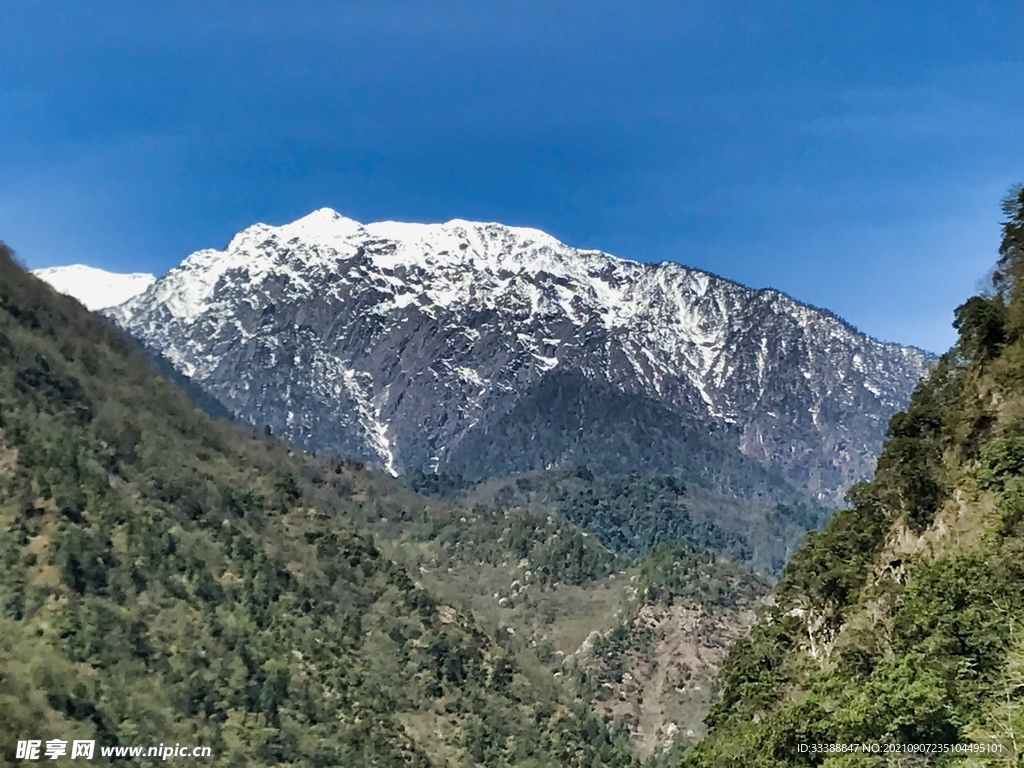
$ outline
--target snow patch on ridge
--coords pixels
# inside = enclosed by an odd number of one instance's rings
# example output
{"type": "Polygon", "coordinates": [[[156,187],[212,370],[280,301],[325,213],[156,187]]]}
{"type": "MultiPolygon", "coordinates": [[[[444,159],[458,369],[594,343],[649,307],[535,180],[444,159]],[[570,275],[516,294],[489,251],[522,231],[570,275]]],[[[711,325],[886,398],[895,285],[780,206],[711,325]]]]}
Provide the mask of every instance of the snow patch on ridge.
{"type": "Polygon", "coordinates": [[[88,309],[93,311],[119,305],[140,294],[156,282],[155,276],[148,273],[115,273],[81,264],[33,270],[32,274],[46,282],[59,292],[75,298],[88,309]]]}

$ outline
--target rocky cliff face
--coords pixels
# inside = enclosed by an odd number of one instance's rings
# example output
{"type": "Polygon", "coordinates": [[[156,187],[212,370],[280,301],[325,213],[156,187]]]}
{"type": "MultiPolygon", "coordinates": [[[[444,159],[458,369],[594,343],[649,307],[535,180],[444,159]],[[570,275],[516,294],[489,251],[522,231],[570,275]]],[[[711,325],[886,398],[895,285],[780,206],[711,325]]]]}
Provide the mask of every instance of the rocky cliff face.
{"type": "Polygon", "coordinates": [[[432,225],[386,222],[362,225],[325,208],[283,227],[255,225],[238,234],[223,251],[198,251],[139,296],[108,312],[117,323],[247,422],[270,427],[305,448],[359,456],[395,472],[417,468],[458,471],[475,477],[584,461],[597,468],[653,468],[748,494],[791,485],[829,503],[873,468],[889,415],[902,408],[931,358],[926,352],[870,339],[827,311],[808,307],[774,290],[756,290],[675,263],[643,264],[570,247],[537,230],[463,221],[432,225]]]}

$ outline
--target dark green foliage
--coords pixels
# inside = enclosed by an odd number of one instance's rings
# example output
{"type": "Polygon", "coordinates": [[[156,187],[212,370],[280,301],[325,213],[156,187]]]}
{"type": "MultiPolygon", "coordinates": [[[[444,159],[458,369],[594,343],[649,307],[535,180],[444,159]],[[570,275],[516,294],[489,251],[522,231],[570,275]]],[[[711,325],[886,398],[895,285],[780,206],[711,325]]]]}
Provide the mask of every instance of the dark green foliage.
{"type": "Polygon", "coordinates": [[[425,472],[421,470],[416,470],[403,477],[409,487],[415,492],[430,496],[442,498],[451,497],[473,485],[459,474],[425,472]]]}
{"type": "Polygon", "coordinates": [[[1024,184],[1009,193],[1003,202],[1002,211],[1007,218],[1003,225],[1003,235],[999,250],[999,258],[993,277],[993,285],[1000,294],[1009,297],[1009,303],[1007,336],[1009,340],[1016,340],[1020,334],[1021,305],[1024,298],[1024,287],[1021,283],[1020,278],[1024,269],[1024,184]]]}
{"type": "Polygon", "coordinates": [[[662,543],[647,557],[639,562],[643,587],[650,599],[668,602],[685,601],[700,605],[708,609],[719,608],[733,609],[739,606],[749,606],[767,592],[767,583],[753,574],[727,563],[719,563],[713,552],[695,550],[678,543],[662,543]]]}
{"type": "Polygon", "coordinates": [[[954,326],[959,332],[958,350],[965,356],[983,361],[989,360],[996,356],[1006,341],[1006,308],[1001,296],[992,297],[974,296],[956,309],[954,326]]]}
{"type": "Polygon", "coordinates": [[[112,554],[111,542],[106,537],[72,523],[66,527],[56,553],[55,562],[59,567],[64,581],[70,589],[80,594],[92,593],[101,594],[106,591],[108,584],[107,573],[114,564],[112,554]]]}
{"type": "MultiPolygon", "coordinates": [[[[553,515],[585,530],[607,548],[621,557],[634,558],[646,555],[662,542],[682,542],[696,549],[710,549],[735,561],[753,561],[754,554],[744,535],[737,530],[727,530],[711,519],[718,510],[705,496],[695,501],[690,498],[687,486],[677,477],[652,473],[595,474],[590,468],[581,465],[570,469],[530,473],[502,480],[494,479],[476,485],[463,492],[463,498],[507,511],[520,509],[553,515]],[[695,504],[701,509],[698,515],[692,514],[690,507],[695,504]]],[[[780,530],[802,532],[820,523],[822,510],[795,500],[788,505],[776,504],[767,514],[774,522],[753,534],[760,539],[780,530]]],[[[744,520],[734,526],[750,530],[749,521],[744,520]]],[[[764,566],[763,558],[757,558],[756,566],[764,566]]],[[[429,484],[414,479],[421,487],[429,484]]]]}
{"type": "Polygon", "coordinates": [[[36,355],[32,363],[15,371],[14,386],[19,393],[29,396],[41,403],[53,403],[64,409],[74,412],[77,421],[88,422],[92,417],[92,406],[78,382],[67,374],[61,375],[43,355],[36,355]]]}
{"type": "Polygon", "coordinates": [[[599,684],[610,682],[621,683],[626,670],[625,655],[630,649],[631,641],[635,641],[627,627],[620,625],[608,633],[597,638],[594,643],[592,652],[595,658],[601,660],[600,673],[593,682],[599,684]]]}
{"type": "Polygon", "coordinates": [[[1008,479],[1024,475],[1024,437],[1015,436],[992,439],[984,445],[981,451],[980,465],[977,474],[979,483],[985,488],[995,488],[1004,486],[1008,479]]]}
{"type": "Polygon", "coordinates": [[[578,585],[604,577],[625,563],[619,561],[603,547],[587,539],[583,533],[574,529],[553,526],[545,519],[529,515],[514,517],[506,535],[506,540],[511,551],[521,558],[527,558],[542,584],[549,584],[557,582],[578,585]]]}
{"type": "Polygon", "coordinates": [[[874,484],[876,493],[888,509],[902,511],[909,526],[919,532],[928,526],[946,494],[942,484],[942,465],[943,435],[945,431],[943,402],[936,384],[949,384],[947,380],[925,381],[916,389],[907,411],[894,415],[890,421],[887,443],[878,463],[874,484]]]}
{"type": "Polygon", "coordinates": [[[799,644],[800,624],[794,617],[770,614],[770,620],[763,622],[750,637],[739,640],[733,647],[719,675],[719,680],[723,690],[721,699],[713,706],[707,718],[707,724],[713,728],[726,723],[739,715],[745,717],[764,711],[781,698],[785,691],[783,683],[786,679],[785,665],[787,654],[799,644]]]}
{"type": "Polygon", "coordinates": [[[782,596],[798,596],[827,611],[838,622],[842,610],[849,605],[867,578],[867,567],[875,558],[880,548],[889,523],[878,501],[873,497],[871,488],[863,484],[853,488],[848,496],[853,506],[835,513],[824,532],[811,532],[785,568],[779,591],[782,596]]]}
{"type": "Polygon", "coordinates": [[[1024,564],[993,553],[949,558],[921,565],[899,600],[893,628],[893,646],[897,653],[917,650],[931,659],[931,668],[945,673],[961,686],[983,679],[997,669],[1010,638],[1011,625],[1007,618],[1019,613],[1024,606],[1024,579],[1024,564]]]}
{"type": "Polygon", "coordinates": [[[696,548],[713,548],[737,559],[744,559],[746,552],[739,536],[726,533],[712,523],[694,524],[686,505],[686,486],[675,477],[634,472],[623,475],[607,475],[597,478],[583,467],[573,471],[585,484],[566,484],[552,487],[552,497],[558,511],[565,519],[591,532],[603,544],[621,556],[634,557],[646,554],[661,542],[680,541],[690,543],[696,548]]]}
{"type": "Polygon", "coordinates": [[[744,562],[759,573],[776,576],[806,530],[822,527],[832,512],[819,505],[795,498],[784,503],[762,499],[756,502],[714,492],[699,485],[683,483],[679,477],[653,473],[600,474],[582,465],[569,470],[550,470],[485,481],[463,492],[462,499],[506,510],[522,509],[555,516],[581,527],[618,555],[634,558],[648,554],[659,542],[682,542],[696,549],[709,549],[733,561],[744,562]]]}
{"type": "MultiPolygon", "coordinates": [[[[826,733],[834,733],[838,739],[870,738],[906,744],[956,744],[959,739],[956,717],[951,710],[948,679],[935,667],[933,658],[918,650],[892,657],[887,657],[879,663],[858,695],[846,705],[847,709],[838,713],[826,733]]],[[[818,710],[816,714],[827,724],[829,719],[818,710]]]]}

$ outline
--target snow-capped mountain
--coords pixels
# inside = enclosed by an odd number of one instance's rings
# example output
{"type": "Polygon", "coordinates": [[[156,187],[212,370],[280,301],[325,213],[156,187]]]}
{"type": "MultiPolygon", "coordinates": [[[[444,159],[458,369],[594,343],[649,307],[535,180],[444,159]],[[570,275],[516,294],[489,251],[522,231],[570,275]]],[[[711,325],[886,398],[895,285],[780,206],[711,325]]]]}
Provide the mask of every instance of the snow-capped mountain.
{"type": "Polygon", "coordinates": [[[33,274],[48,283],[57,291],[71,296],[79,301],[87,308],[94,311],[122,304],[150,287],[156,280],[155,275],[144,273],[132,273],[128,274],[114,273],[80,264],[33,270],[33,274]]]}
{"type": "Polygon", "coordinates": [[[903,407],[931,357],[922,351],[870,339],[827,311],[812,308],[774,290],[752,290],[711,274],[673,263],[644,264],[567,246],[539,230],[457,220],[435,225],[384,222],[364,225],[324,208],[285,226],[252,225],[234,237],[226,249],[195,252],[144,292],[107,314],[245,421],[270,427],[307,449],[364,457],[394,472],[423,467],[480,476],[579,462],[618,469],[643,467],[678,473],[753,494],[786,482],[828,502],[872,469],[890,415],[903,407]]]}

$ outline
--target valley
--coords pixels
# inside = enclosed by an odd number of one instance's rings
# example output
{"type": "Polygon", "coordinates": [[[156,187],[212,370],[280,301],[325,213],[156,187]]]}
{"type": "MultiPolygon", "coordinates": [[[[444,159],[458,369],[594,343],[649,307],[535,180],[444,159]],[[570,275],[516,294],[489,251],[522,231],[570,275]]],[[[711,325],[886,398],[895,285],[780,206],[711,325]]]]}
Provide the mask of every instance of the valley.
{"type": "Polygon", "coordinates": [[[4,3],[0,30],[0,768],[87,763],[118,768],[779,768],[1024,768],[1024,131],[1024,3],[870,3],[361,2],[113,3],[4,3]]]}
{"type": "Polygon", "coordinates": [[[873,479],[850,490],[850,507],[837,512],[823,532],[810,534],[786,566],[774,592],[776,600],[747,638],[734,645],[721,671],[722,695],[707,717],[710,734],[682,763],[687,766],[719,766],[740,760],[750,766],[906,764],[991,766],[1021,764],[1022,643],[1019,628],[1024,609],[1021,475],[1024,471],[1022,364],[1024,360],[1024,188],[1018,187],[1004,200],[1001,246],[990,289],[958,306],[954,317],[960,339],[915,391],[907,410],[890,420],[887,442],[873,479]],[[947,745],[934,754],[880,758],[865,754],[815,755],[799,752],[798,744],[850,742],[947,745]]]}
{"type": "MultiPolygon", "coordinates": [[[[809,739],[952,743],[989,739],[1009,750],[1017,720],[1019,583],[1019,289],[1023,196],[1004,227],[1002,292],[974,298],[956,310],[960,341],[915,387],[908,409],[891,416],[874,478],[821,491],[824,475],[797,471],[800,463],[764,461],[735,437],[751,432],[705,408],[688,411],[593,369],[542,371],[479,436],[463,424],[443,463],[406,465],[390,424],[376,433],[392,453],[344,449],[368,434],[362,406],[353,408],[348,436],[336,446],[286,441],[271,411],[245,412],[214,383],[220,359],[198,356],[200,336],[168,331],[201,304],[175,305],[165,279],[107,314],[122,326],[149,329],[129,340],[110,322],[26,274],[5,254],[0,292],[0,512],[5,530],[0,577],[5,678],[12,694],[2,731],[19,734],[36,721],[115,744],[158,733],[213,746],[218,762],[372,765],[591,766],[854,765],[797,749],[809,739]],[[845,488],[849,505],[833,513],[825,501],[845,488]],[[609,417],[589,422],[591,407],[609,417]]],[[[220,276],[209,290],[235,312],[237,296],[220,276]]],[[[221,329],[217,350],[230,360],[241,343],[221,329]]],[[[845,385],[823,395],[822,407],[853,391],[845,385]]],[[[282,374],[300,375],[302,352],[282,374]]],[[[511,367],[528,384],[531,370],[511,367]]],[[[439,375],[434,393],[452,383],[439,375]]]]}

